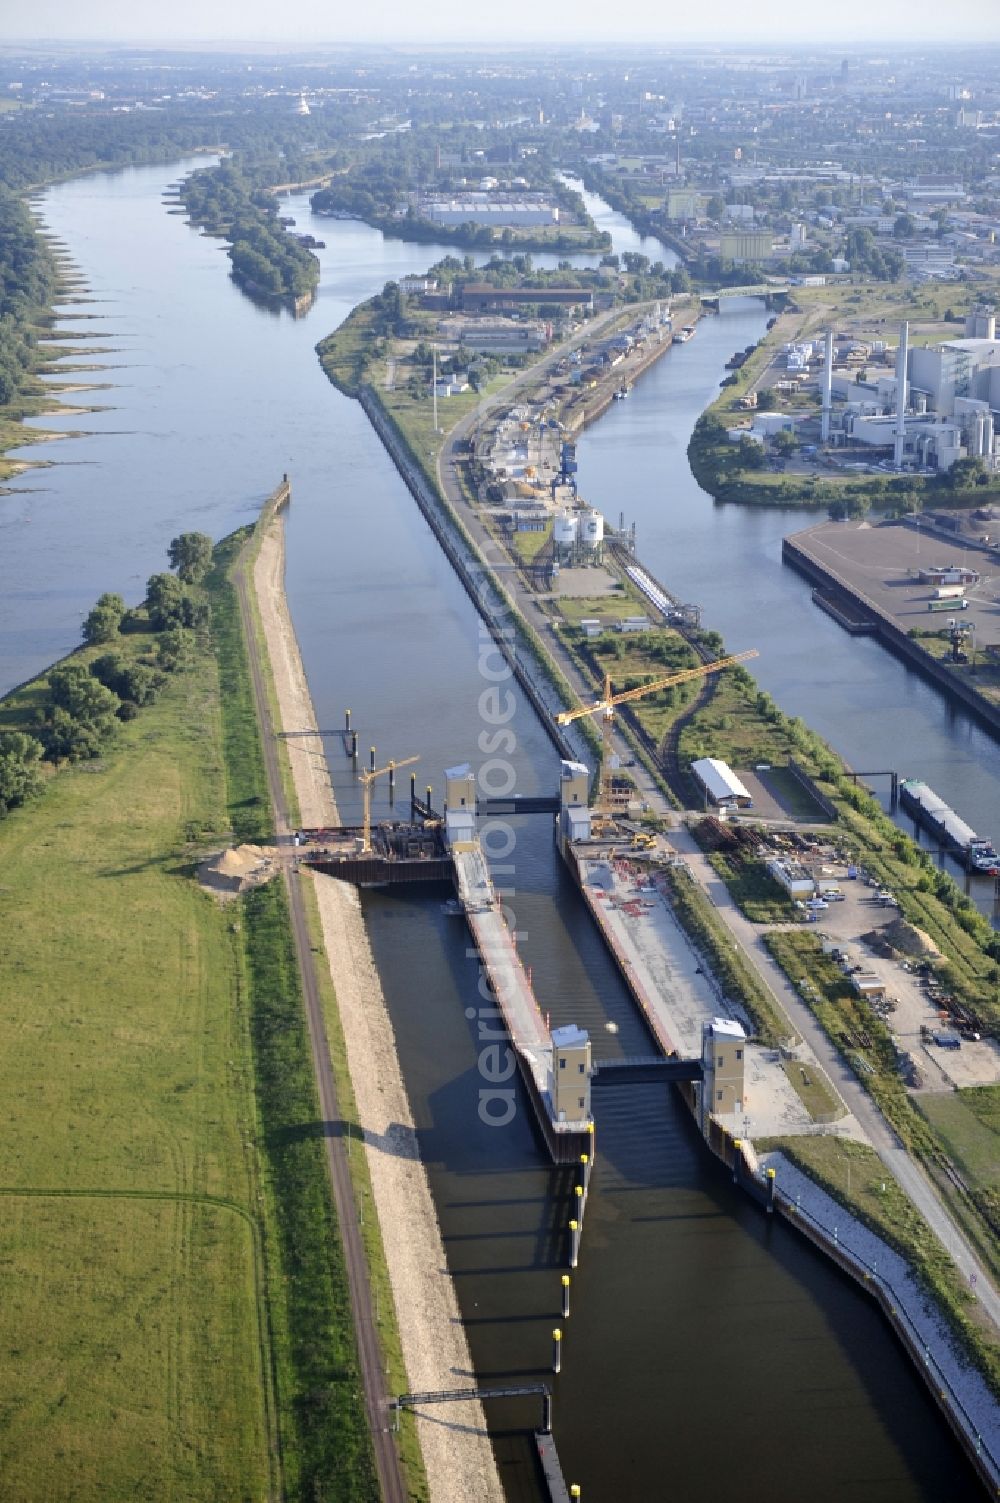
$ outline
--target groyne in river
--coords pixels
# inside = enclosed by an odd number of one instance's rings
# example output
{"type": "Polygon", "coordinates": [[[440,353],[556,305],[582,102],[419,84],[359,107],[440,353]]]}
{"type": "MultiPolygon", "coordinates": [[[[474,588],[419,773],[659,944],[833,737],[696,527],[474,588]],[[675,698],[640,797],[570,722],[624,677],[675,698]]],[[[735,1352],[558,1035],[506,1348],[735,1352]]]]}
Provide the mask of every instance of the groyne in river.
{"type": "MultiPolygon", "coordinates": [[[[321,728],[334,731],[350,704],[362,739],[385,758],[418,755],[421,786],[457,761],[482,759],[483,642],[475,610],[359,406],[334,392],[320,372],[312,347],[359,301],[405,270],[421,270],[439,249],[391,241],[354,222],[312,220],[305,197],[289,204],[300,226],[328,242],[318,299],[300,322],[254,308],[228,281],[216,246],[163,212],[161,188],[185,169],[177,164],[63,184],[46,195],[42,214],[75,255],[96,300],[85,341],[114,351],[78,360],[107,363],[109,413],[48,423],[91,430],[93,437],[34,448],[28,457],[58,460],[0,499],[0,676],[9,686],[72,646],[83,614],[104,589],[137,599],[174,533],[189,526],[220,535],[255,511],[262,476],[288,469],[296,493],[288,524],[288,593],[321,728]]],[[[665,1490],[749,1491],[762,1478],[771,1499],[957,1499],[979,1495],[944,1425],[873,1306],[786,1227],[764,1218],[706,1153],[684,1107],[657,1085],[608,1094],[554,1416],[560,1458],[591,1499],[659,1496],[665,1490]]],[[[805,519],[716,507],[695,486],[683,456],[694,419],[715,391],[728,354],[763,331],[765,310],[753,303],[701,323],[697,337],[662,360],[579,443],[581,489],[610,515],[637,520],[641,556],[738,649],[759,647],[758,678],[785,708],[817,726],[855,766],[886,766],[886,752],[906,744],[920,775],[991,835],[1000,803],[1000,768],[986,735],[873,643],[851,641],[810,602],[808,587],[780,564],[780,537],[805,519]]],[[[369,894],[363,904],[478,1377],[489,1384],[547,1371],[571,1191],[542,1163],[526,1103],[502,1131],[480,1122],[478,971],[462,929],[435,898],[369,894]]],[[[536,989],[552,1020],[588,1026],[600,1055],[647,1054],[650,1045],[615,968],[553,848],[548,821],[516,817],[504,881],[536,989]]],[[[557,756],[538,717],[520,695],[504,754],[519,794],[552,791],[557,756]]],[[[520,1438],[497,1438],[508,1496],[528,1499],[530,1458],[520,1438]]],[[[358,820],[360,792],[335,735],[327,743],[338,805],[345,820],[358,820]]],[[[469,1374],[442,1374],[442,1386],[461,1386],[469,1374]]]]}

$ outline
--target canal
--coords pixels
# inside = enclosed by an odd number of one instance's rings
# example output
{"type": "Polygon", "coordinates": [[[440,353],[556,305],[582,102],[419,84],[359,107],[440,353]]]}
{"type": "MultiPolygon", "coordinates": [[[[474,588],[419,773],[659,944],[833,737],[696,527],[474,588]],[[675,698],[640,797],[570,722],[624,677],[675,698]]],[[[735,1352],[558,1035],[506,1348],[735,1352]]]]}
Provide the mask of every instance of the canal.
{"type": "MultiPolygon", "coordinates": [[[[44,196],[44,220],[71,250],[90,288],[66,363],[105,368],[68,379],[110,380],[106,413],[52,423],[93,435],[34,448],[55,467],[28,473],[0,503],[0,687],[22,680],[73,645],[84,613],[105,588],[137,600],[175,532],[193,526],[217,535],[248,519],[284,469],[295,487],[288,523],[288,590],[321,726],[334,729],[349,705],[363,740],[386,758],[420,754],[419,779],[440,788],[442,767],[481,756],[483,667],[477,617],[359,409],[325,383],[311,348],[359,300],[405,270],[421,270],[438,250],[389,240],[357,223],[312,219],[302,197],[288,211],[327,244],[318,303],[303,321],[259,311],[230,284],[221,248],[163,210],[161,188],[186,168],[178,164],[64,183],[44,196]]],[[[556,1399],[556,1436],[567,1474],[589,1499],[650,1498],[695,1488],[785,1499],[961,1499],[978,1493],[935,1410],[871,1305],[784,1226],[764,1220],[707,1154],[674,1094],[649,1086],[610,1093],[600,1108],[597,1163],[556,1399]]],[[[683,453],[694,417],[715,389],[727,354],[762,330],[764,315],[758,304],[701,324],[696,340],[669,355],[581,444],[582,490],[603,508],[637,519],[642,556],[737,647],[759,646],[761,679],[785,708],[811,719],[856,766],[900,744],[888,718],[905,712],[912,746],[933,759],[949,739],[933,694],[870,644],[844,642],[777,558],[779,533],[797,518],[717,510],[693,485],[683,453]]],[[[539,1377],[546,1370],[563,1266],[570,1188],[543,1165],[525,1101],[506,1129],[487,1128],[479,1117],[477,970],[461,923],[442,912],[442,896],[374,896],[364,906],[478,1377],[487,1382],[539,1377]]],[[[547,820],[517,820],[505,883],[538,993],[553,1022],[575,1021],[591,1029],[598,1054],[645,1052],[646,1040],[626,993],[553,849],[547,820]]],[[[558,770],[549,740],[528,706],[520,702],[505,755],[518,793],[552,788],[558,770]]],[[[970,766],[954,802],[981,826],[992,784],[979,782],[977,734],[955,717],[953,767],[970,766]]],[[[525,1415],[493,1414],[509,1498],[534,1499],[524,1441],[503,1433],[525,1415]]],[[[352,772],[331,736],[328,745],[337,796],[347,817],[359,809],[352,772]]],[[[441,1373],[442,1387],[458,1386],[469,1374],[441,1373]]],[[[948,792],[924,761],[917,770],[948,792]]]]}

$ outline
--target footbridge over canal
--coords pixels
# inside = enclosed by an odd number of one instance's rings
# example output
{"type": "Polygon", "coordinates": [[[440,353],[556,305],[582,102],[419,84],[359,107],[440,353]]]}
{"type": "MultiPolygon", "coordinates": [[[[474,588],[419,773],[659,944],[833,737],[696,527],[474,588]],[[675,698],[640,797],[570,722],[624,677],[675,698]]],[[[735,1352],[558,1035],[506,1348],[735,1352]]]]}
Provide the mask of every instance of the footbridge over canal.
{"type": "Polygon", "coordinates": [[[668,1083],[700,1081],[704,1078],[703,1060],[699,1057],[688,1058],[675,1056],[667,1058],[659,1055],[645,1056],[632,1056],[599,1061],[593,1066],[592,1083],[594,1087],[623,1084],[668,1083]]]}

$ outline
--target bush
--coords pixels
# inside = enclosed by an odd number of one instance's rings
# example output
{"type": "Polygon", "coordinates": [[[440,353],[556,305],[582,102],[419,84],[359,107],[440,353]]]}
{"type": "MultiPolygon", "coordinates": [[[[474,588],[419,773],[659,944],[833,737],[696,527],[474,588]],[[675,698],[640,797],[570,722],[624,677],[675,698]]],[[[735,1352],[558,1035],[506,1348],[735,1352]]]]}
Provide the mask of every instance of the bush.
{"type": "Polygon", "coordinates": [[[42,787],[38,766],[43,751],[42,744],[35,737],[19,732],[0,733],[0,818],[38,794],[42,787]]]}
{"type": "Polygon", "coordinates": [[[129,714],[123,713],[126,704],[137,707],[153,703],[166,681],[166,676],[143,662],[129,662],[115,654],[106,654],[92,662],[90,669],[92,676],[118,696],[124,702],[117,713],[121,719],[134,718],[129,714]]]}
{"type": "Polygon", "coordinates": [[[86,643],[93,644],[108,642],[118,636],[126,610],[124,601],[119,594],[106,593],[101,595],[97,603],[88,615],[83,626],[83,638],[86,643]]]}
{"type": "Polygon", "coordinates": [[[118,696],[92,676],[81,663],[68,663],[53,670],[48,677],[50,704],[43,710],[40,737],[48,758],[53,761],[86,759],[98,756],[101,748],[113,735],[121,703],[118,696]]]}

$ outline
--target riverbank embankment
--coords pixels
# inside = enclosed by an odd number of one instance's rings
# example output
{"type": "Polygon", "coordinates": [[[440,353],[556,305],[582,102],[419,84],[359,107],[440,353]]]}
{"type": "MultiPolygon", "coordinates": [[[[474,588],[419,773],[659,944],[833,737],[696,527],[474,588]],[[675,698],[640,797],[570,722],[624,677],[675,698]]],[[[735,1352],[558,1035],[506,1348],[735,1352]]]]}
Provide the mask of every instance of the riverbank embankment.
{"type": "MultiPolygon", "coordinates": [[[[472,1373],[472,1363],[427,1178],[420,1159],[414,1122],[397,1056],[395,1038],[355,889],[319,873],[312,875],[370,1180],[393,1294],[409,1388],[421,1391],[452,1387],[472,1373]]],[[[284,592],[284,517],[279,513],[267,523],[253,575],[262,626],[270,655],[277,706],[302,823],[320,827],[340,823],[312,702],[284,592]]],[[[431,1499],[449,1503],[458,1497],[502,1501],[502,1492],[480,1404],[464,1403],[449,1411],[449,1425],[419,1425],[420,1440],[431,1499]]]]}
{"type": "Polygon", "coordinates": [[[942,1316],[919,1283],[906,1260],[779,1150],[763,1155],[757,1168],[762,1175],[773,1169],[775,1177],[774,1207],[802,1234],[873,1297],[919,1372],[981,1481],[993,1496],[1000,1492],[1000,1409],[981,1374],[961,1359],[942,1316]]]}

